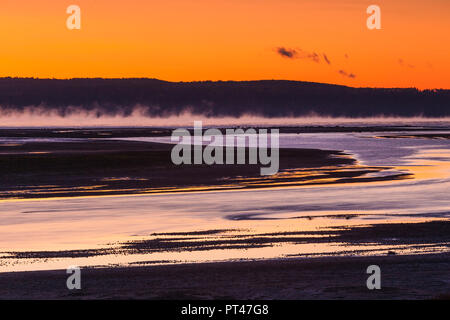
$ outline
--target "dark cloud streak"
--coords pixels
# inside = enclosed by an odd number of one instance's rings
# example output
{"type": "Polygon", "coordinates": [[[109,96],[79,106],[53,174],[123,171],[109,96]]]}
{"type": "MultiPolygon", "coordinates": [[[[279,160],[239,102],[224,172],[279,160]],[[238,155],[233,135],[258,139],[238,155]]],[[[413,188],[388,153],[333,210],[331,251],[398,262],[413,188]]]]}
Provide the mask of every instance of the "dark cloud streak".
{"type": "Polygon", "coordinates": [[[288,49],[284,47],[278,47],[277,50],[278,54],[285,58],[289,58],[292,59],[296,57],[297,55],[297,51],[293,49],[288,49]]]}
{"type": "Polygon", "coordinates": [[[309,52],[302,49],[291,49],[284,47],[279,47],[275,49],[277,50],[276,51],[280,56],[284,58],[295,59],[303,59],[312,61],[316,63],[320,63],[320,55],[315,52],[309,52]]]}

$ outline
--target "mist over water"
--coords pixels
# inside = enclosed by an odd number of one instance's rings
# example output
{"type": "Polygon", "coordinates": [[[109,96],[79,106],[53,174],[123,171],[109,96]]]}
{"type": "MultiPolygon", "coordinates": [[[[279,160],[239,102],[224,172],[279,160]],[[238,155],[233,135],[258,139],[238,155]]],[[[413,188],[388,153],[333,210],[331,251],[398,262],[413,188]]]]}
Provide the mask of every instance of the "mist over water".
{"type": "Polygon", "coordinates": [[[228,116],[218,117],[212,117],[202,114],[197,114],[187,111],[175,115],[165,116],[148,116],[142,108],[137,107],[129,114],[104,114],[100,109],[86,110],[74,107],[63,115],[56,110],[49,110],[37,107],[30,107],[20,111],[15,111],[0,109],[0,128],[7,128],[34,127],[38,128],[47,127],[192,127],[195,121],[202,121],[204,126],[391,126],[436,126],[440,127],[450,125],[450,117],[435,118],[419,117],[393,117],[389,116],[369,117],[335,117],[315,115],[296,117],[266,117],[257,115],[247,114],[237,117],[228,116]]]}

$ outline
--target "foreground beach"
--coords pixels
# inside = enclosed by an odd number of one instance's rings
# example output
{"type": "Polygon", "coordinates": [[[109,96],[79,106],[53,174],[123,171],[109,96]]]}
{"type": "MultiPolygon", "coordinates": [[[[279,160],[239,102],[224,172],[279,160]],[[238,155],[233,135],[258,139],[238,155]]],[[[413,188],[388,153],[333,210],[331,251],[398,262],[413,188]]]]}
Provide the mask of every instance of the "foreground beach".
{"type": "Polygon", "coordinates": [[[158,300],[187,299],[317,299],[450,299],[450,255],[446,253],[433,255],[350,257],[341,257],[235,262],[116,268],[82,270],[82,290],[69,291],[66,287],[67,275],[64,270],[17,273],[3,273],[0,278],[0,299],[154,299],[158,300]],[[381,266],[381,290],[368,290],[365,282],[369,276],[366,272],[367,266],[375,264],[381,266]]]}

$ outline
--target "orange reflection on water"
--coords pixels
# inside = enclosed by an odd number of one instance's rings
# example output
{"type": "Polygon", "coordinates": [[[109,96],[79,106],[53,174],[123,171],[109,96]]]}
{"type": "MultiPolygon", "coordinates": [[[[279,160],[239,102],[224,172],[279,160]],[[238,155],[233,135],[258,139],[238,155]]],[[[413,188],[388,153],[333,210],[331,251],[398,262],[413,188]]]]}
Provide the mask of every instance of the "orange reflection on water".
{"type": "Polygon", "coordinates": [[[407,171],[412,173],[415,179],[419,180],[436,179],[450,179],[450,151],[447,149],[437,149],[427,150],[425,149],[412,156],[408,157],[409,165],[405,166],[399,166],[398,169],[407,171]]]}

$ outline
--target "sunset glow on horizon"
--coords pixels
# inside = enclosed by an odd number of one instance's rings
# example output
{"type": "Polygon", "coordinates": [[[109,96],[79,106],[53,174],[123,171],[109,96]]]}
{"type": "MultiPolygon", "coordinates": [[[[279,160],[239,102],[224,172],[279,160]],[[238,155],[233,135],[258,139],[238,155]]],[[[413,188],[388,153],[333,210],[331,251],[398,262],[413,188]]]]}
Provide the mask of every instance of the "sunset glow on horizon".
{"type": "Polygon", "coordinates": [[[339,84],[357,87],[385,87],[450,88],[450,36],[450,0],[399,0],[395,1],[379,0],[312,1],[308,0],[207,0],[190,1],[178,0],[158,1],[148,0],[108,1],[66,0],[21,1],[3,0],[0,4],[0,36],[2,43],[0,54],[0,77],[75,78],[94,77],[117,78],[144,77],[175,81],[286,79],[339,84]],[[67,30],[66,25],[66,8],[74,3],[81,8],[81,30],[67,30]],[[375,3],[381,7],[381,30],[370,30],[366,27],[367,7],[375,3]]]}

